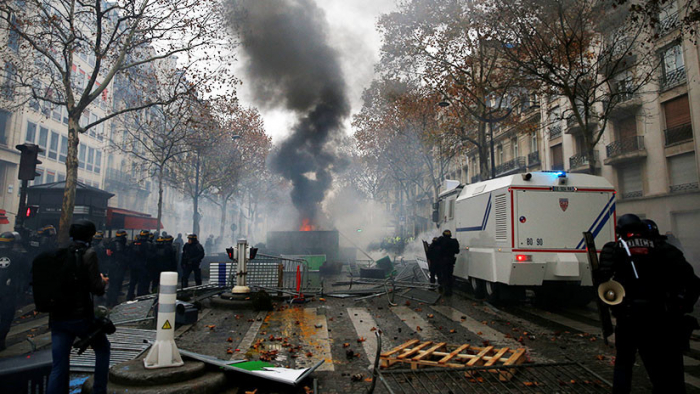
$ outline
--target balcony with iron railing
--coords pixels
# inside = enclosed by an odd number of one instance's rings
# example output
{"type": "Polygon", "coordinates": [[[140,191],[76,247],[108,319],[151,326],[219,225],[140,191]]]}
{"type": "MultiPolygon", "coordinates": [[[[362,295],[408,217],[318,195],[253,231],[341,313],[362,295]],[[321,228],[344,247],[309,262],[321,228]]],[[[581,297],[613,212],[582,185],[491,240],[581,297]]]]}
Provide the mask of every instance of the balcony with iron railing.
{"type": "Polygon", "coordinates": [[[521,156],[515,158],[511,160],[496,166],[496,174],[499,176],[505,175],[517,172],[526,168],[526,161],[525,157],[521,156]]]}
{"type": "Polygon", "coordinates": [[[528,154],[528,166],[533,166],[541,163],[540,157],[539,155],[539,151],[535,151],[528,154]]]}
{"type": "Polygon", "coordinates": [[[646,157],[646,153],[643,136],[634,136],[628,137],[613,142],[605,147],[607,156],[604,163],[609,164],[619,163],[641,158],[646,157]]]}
{"type": "Polygon", "coordinates": [[[669,189],[671,193],[675,193],[690,192],[700,190],[700,186],[698,182],[689,182],[691,183],[687,183],[675,185],[670,185],[669,189]]]}
{"type": "Polygon", "coordinates": [[[693,140],[693,132],[692,125],[689,123],[681,125],[668,129],[664,130],[665,140],[665,146],[669,147],[668,146],[693,140]]]}
{"type": "Polygon", "coordinates": [[[668,15],[664,18],[659,20],[657,27],[657,32],[660,37],[667,34],[673,30],[678,26],[679,22],[679,15],[677,11],[674,14],[668,15]]]}
{"type": "Polygon", "coordinates": [[[561,136],[562,134],[562,130],[561,126],[557,125],[555,126],[550,126],[548,130],[550,140],[555,139],[561,136]]]}
{"type": "MultiPolygon", "coordinates": [[[[570,157],[569,164],[569,171],[576,172],[585,172],[588,170],[591,163],[587,154],[583,153],[580,153],[570,157]]],[[[594,155],[593,159],[594,163],[598,161],[599,157],[598,151],[594,151],[594,155]]]]}
{"type": "Polygon", "coordinates": [[[684,66],[679,67],[674,70],[665,72],[662,79],[662,89],[667,90],[680,85],[686,83],[686,71],[684,66]]]}

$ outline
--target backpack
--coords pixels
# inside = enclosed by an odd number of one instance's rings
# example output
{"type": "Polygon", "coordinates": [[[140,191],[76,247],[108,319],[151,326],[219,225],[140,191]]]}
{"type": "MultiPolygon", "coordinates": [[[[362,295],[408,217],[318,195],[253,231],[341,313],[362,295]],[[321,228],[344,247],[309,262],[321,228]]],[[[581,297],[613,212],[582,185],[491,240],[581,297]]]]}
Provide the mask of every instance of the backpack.
{"type": "Polygon", "coordinates": [[[67,247],[52,251],[41,253],[32,261],[32,281],[35,309],[40,312],[53,312],[57,310],[60,305],[65,305],[64,299],[66,294],[66,290],[76,287],[79,283],[78,272],[75,255],[67,247]]]}

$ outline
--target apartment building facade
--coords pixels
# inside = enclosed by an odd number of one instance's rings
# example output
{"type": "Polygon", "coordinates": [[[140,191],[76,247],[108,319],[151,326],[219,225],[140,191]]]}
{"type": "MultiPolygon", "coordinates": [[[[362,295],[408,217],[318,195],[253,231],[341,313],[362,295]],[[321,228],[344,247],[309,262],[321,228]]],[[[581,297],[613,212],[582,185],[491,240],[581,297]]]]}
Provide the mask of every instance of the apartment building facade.
{"type": "MultiPolygon", "coordinates": [[[[594,157],[599,173],[611,182],[617,191],[617,214],[632,213],[656,221],[662,233],[671,232],[682,242],[688,260],[700,262],[700,234],[695,225],[700,222],[700,189],[697,184],[700,165],[697,154],[700,147],[700,54],[697,37],[695,42],[680,32],[679,21],[684,3],[672,1],[662,9],[654,47],[660,65],[654,78],[642,92],[622,97],[601,139],[596,146],[594,157]]],[[[534,98],[513,110],[522,120],[530,120],[535,126],[495,127],[493,140],[496,176],[539,170],[561,170],[569,172],[587,172],[589,161],[584,149],[579,125],[574,121],[561,116],[568,106],[565,100],[556,97],[550,100],[534,98]]],[[[480,181],[477,152],[471,149],[466,156],[467,167],[455,166],[448,179],[459,179],[463,184],[480,181]]]]}

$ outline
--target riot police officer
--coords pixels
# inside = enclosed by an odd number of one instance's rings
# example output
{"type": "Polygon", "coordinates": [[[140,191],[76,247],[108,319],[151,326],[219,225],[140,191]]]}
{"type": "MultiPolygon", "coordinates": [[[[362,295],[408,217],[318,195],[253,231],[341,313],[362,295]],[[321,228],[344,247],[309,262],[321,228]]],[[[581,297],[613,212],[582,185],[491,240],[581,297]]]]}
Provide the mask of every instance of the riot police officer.
{"type": "Polygon", "coordinates": [[[104,240],[104,235],[103,231],[97,231],[93,238],[92,242],[92,246],[98,258],[100,272],[105,275],[109,275],[111,262],[107,255],[107,249],[104,240]]]}
{"type": "Polygon", "coordinates": [[[188,234],[188,243],[184,245],[182,254],[181,265],[183,270],[182,279],[182,288],[188,287],[190,273],[194,272],[195,280],[197,286],[202,284],[200,264],[205,255],[204,249],[198,241],[196,234],[188,234]]]}
{"type": "Polygon", "coordinates": [[[697,297],[692,289],[697,287],[698,280],[689,264],[678,250],[659,240],[635,214],[625,214],[618,219],[617,232],[620,237],[617,242],[608,242],[601,251],[600,264],[604,277],[611,277],[623,286],[625,293],[621,303],[610,307],[617,323],[615,331],[616,360],[614,370],[613,393],[630,393],[632,389],[632,371],[637,352],[639,352],[652,384],[654,393],[685,393],[682,350],[678,330],[684,314],[691,311],[697,297]],[[649,338],[664,338],[667,342],[661,344],[649,338]]]}
{"type": "Polygon", "coordinates": [[[166,249],[165,257],[162,268],[164,272],[165,271],[176,272],[177,270],[178,258],[177,260],[178,253],[177,246],[173,245],[174,240],[171,235],[164,235],[165,251],[166,249]]]}
{"type": "Polygon", "coordinates": [[[453,273],[456,260],[455,255],[459,253],[459,242],[453,238],[450,230],[447,229],[443,231],[442,236],[436,241],[439,252],[438,265],[437,270],[438,282],[444,291],[444,295],[448,296],[452,295],[453,281],[454,283],[453,273]]]}
{"type": "Polygon", "coordinates": [[[115,237],[109,245],[107,253],[112,261],[110,273],[110,284],[107,291],[107,299],[108,305],[113,306],[117,304],[125,276],[130,267],[130,254],[126,231],[120,230],[116,232],[115,237]]]}
{"type": "Polygon", "coordinates": [[[23,249],[21,236],[16,232],[6,232],[0,235],[0,350],[5,350],[5,340],[10,328],[12,322],[14,318],[17,302],[28,286],[30,266],[23,249]]]}
{"type": "Polygon", "coordinates": [[[141,230],[136,240],[132,243],[131,252],[130,282],[127,297],[128,300],[134,300],[135,294],[139,296],[148,294],[148,289],[150,281],[150,277],[148,269],[148,264],[150,259],[151,249],[151,245],[148,241],[150,236],[150,232],[146,230],[141,230]]]}

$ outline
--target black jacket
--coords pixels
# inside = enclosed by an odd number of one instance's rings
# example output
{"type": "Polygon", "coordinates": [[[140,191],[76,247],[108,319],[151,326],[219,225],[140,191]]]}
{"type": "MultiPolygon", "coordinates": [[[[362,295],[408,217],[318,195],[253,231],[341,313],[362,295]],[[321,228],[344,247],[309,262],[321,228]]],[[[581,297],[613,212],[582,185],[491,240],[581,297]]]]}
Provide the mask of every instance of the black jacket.
{"type": "Polygon", "coordinates": [[[64,259],[60,277],[61,295],[55,308],[50,314],[50,320],[70,320],[94,317],[92,295],[100,296],[104,294],[106,286],[100,275],[97,256],[94,250],[81,243],[73,242],[64,253],[64,259]]]}
{"type": "Polygon", "coordinates": [[[601,268],[605,274],[603,279],[611,278],[619,282],[625,289],[625,296],[622,303],[611,308],[613,312],[618,318],[631,314],[643,314],[656,311],[661,312],[672,312],[680,314],[691,311],[700,294],[700,280],[695,274],[692,267],[685,259],[682,253],[678,249],[662,241],[638,237],[627,240],[631,255],[630,257],[620,241],[607,243],[601,251],[600,260],[601,268]]]}
{"type": "Polygon", "coordinates": [[[440,236],[437,241],[437,245],[439,252],[439,260],[441,264],[454,264],[456,261],[455,255],[459,253],[459,242],[455,239],[450,237],[440,236]]]}
{"type": "Polygon", "coordinates": [[[194,241],[193,243],[186,243],[183,248],[182,260],[182,264],[199,264],[205,255],[204,249],[198,241],[194,241]]]}

